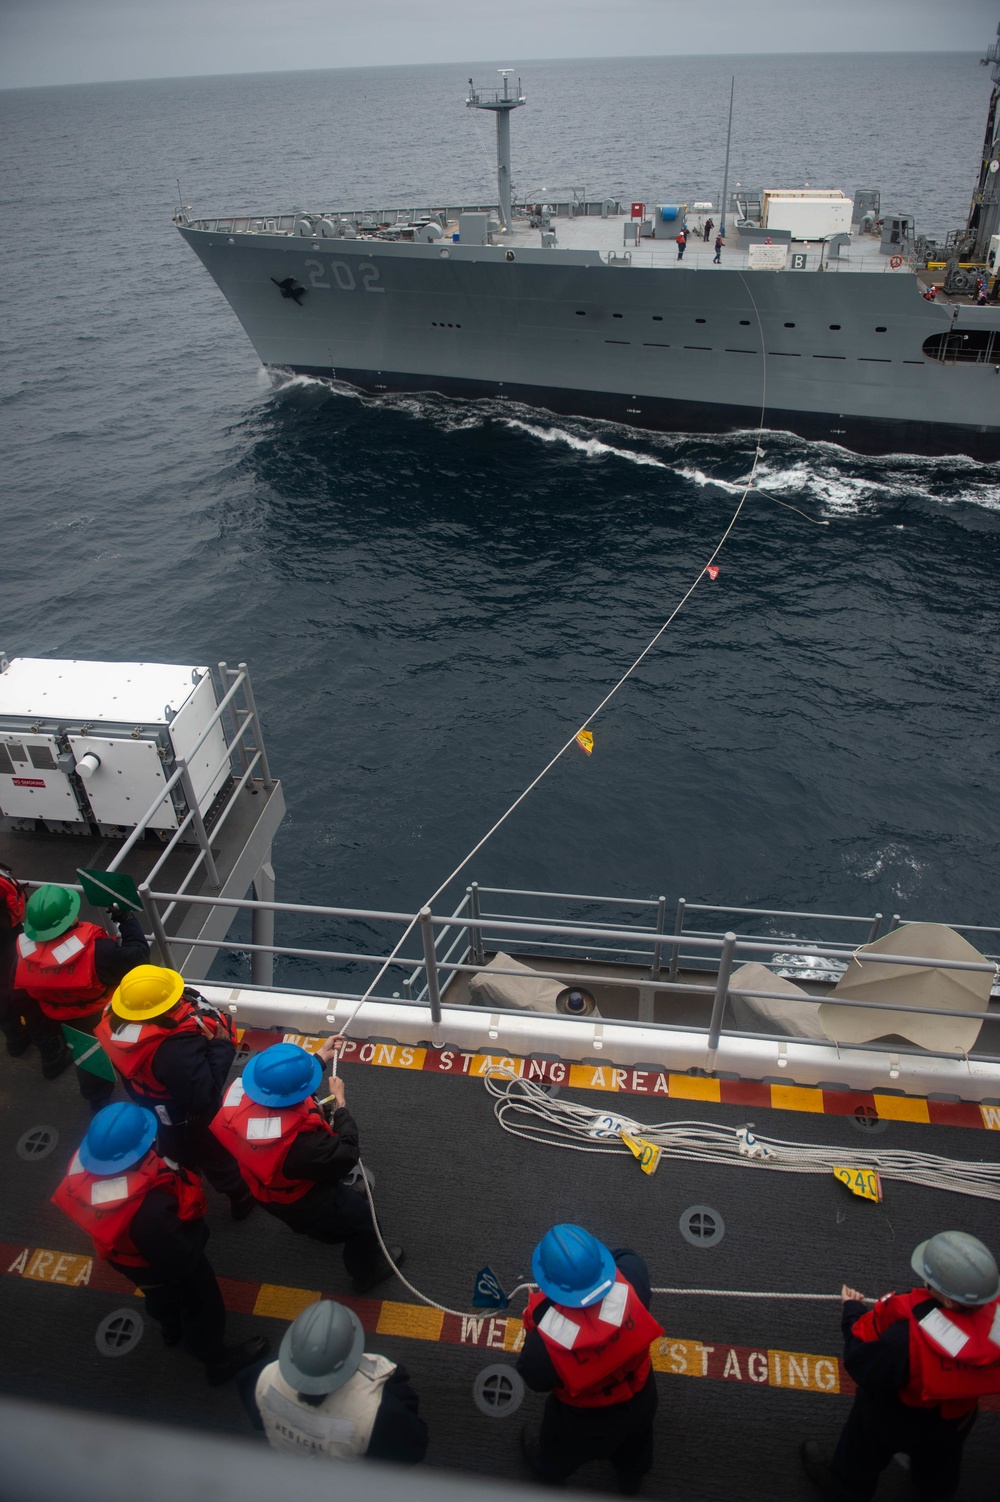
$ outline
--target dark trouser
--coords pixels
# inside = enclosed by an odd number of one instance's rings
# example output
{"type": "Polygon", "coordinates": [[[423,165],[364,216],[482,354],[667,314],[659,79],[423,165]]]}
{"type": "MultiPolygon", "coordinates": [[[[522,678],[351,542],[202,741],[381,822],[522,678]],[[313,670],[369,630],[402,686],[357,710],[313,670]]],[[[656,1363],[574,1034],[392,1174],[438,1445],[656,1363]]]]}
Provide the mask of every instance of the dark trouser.
{"type": "Polygon", "coordinates": [[[653,1438],[652,1427],[657,1405],[655,1374],[651,1370],[646,1383],[640,1392],[626,1402],[606,1407],[577,1407],[566,1404],[552,1393],[547,1399],[539,1436],[532,1459],[532,1467],[540,1478],[553,1483],[564,1481],[584,1463],[597,1459],[610,1460],[620,1483],[635,1483],[651,1468],[653,1457],[653,1438]]]}
{"type": "Polygon", "coordinates": [[[346,1272],[353,1278],[364,1279],[384,1263],[366,1195],[341,1185],[318,1185],[291,1205],[267,1202],[264,1207],[296,1232],[325,1243],[343,1244],[343,1259],[346,1272]]]}
{"type": "MultiPolygon", "coordinates": [[[[25,1021],[33,1042],[37,1044],[43,1059],[60,1053],[66,1045],[61,1020],[46,1014],[36,1001],[23,990],[14,993],[18,1002],[22,1004],[25,1021]]],[[[81,1096],[90,1104],[93,1112],[109,1102],[115,1090],[115,1083],[82,1068],[77,1068],[76,1073],[81,1096]]],[[[79,1032],[92,1035],[103,1013],[103,1003],[95,1011],[84,1016],[66,1018],[67,1025],[79,1032]]]]}
{"type": "Polygon", "coordinates": [[[143,1292],[146,1310],[150,1317],[161,1325],[168,1336],[176,1337],[179,1333],[184,1350],[207,1367],[224,1360],[225,1310],[221,1293],[213,1270],[206,1258],[202,1256],[191,1273],[182,1279],[156,1284],[142,1282],[143,1270],[112,1262],[111,1266],[138,1285],[143,1292]]]}
{"type": "Polygon", "coordinates": [[[22,1019],[23,1011],[20,1000],[24,993],[15,993],[13,989],[13,981],[17,958],[16,941],[13,933],[9,932],[0,936],[0,1033],[15,1042],[20,1036],[24,1027],[22,1019]]]}
{"type": "Polygon", "coordinates": [[[0,1033],[15,1042],[22,1034],[26,1024],[23,1020],[24,1008],[21,1003],[24,993],[17,993],[0,985],[0,1033]]]}
{"type": "MultiPolygon", "coordinates": [[[[210,1130],[206,1121],[191,1120],[177,1124],[164,1124],[156,1102],[131,1089],[125,1084],[126,1092],[136,1103],[156,1112],[159,1124],[158,1139],[163,1154],[191,1170],[202,1172],[212,1187],[232,1200],[244,1200],[250,1192],[234,1158],[210,1130]]],[[[168,1102],[165,1108],[168,1115],[173,1113],[173,1107],[168,1102]]]]}
{"type": "Polygon", "coordinates": [[[909,1407],[894,1396],[877,1398],[859,1388],[830,1465],[830,1473],[845,1502],[868,1502],[874,1495],[880,1474],[896,1452],[911,1455],[911,1482],[916,1496],[923,1502],[939,1502],[953,1496],[959,1485],[962,1447],[976,1419],[975,1411],[961,1419],[944,1420],[937,1409],[909,1407]]]}

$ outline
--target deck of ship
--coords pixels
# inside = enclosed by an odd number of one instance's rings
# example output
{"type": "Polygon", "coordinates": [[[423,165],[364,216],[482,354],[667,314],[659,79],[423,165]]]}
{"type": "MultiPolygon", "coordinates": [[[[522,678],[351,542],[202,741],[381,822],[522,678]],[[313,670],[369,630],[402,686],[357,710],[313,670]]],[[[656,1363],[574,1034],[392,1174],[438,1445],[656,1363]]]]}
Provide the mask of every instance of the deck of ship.
{"type": "MultiPolygon", "coordinates": [[[[832,1178],[663,1161],[649,1178],[628,1157],[598,1157],[517,1140],[499,1130],[481,1079],[347,1062],[342,1069],[386,1232],[407,1247],[407,1276],[427,1294],[459,1311],[470,1307],[474,1272],[488,1262],[509,1289],[529,1273],[531,1247],[550,1223],[581,1220],[613,1246],[631,1244],[648,1258],[654,1284],[752,1290],[837,1291],[843,1279],[873,1294],[906,1284],[911,1246],[938,1229],[958,1225],[996,1244],[994,1202],[890,1182],[881,1205],[854,1198],[832,1178]],[[725,1236],[714,1248],[694,1248],[680,1236],[679,1215],[693,1203],[712,1206],[724,1219],[725,1236]]],[[[72,1075],[44,1083],[33,1052],[0,1066],[0,1115],[7,1166],[0,1220],[4,1274],[0,1289],[9,1353],[0,1382],[8,1394],[252,1437],[233,1386],[210,1390],[180,1352],[165,1350],[149,1324],[135,1350],[114,1360],[97,1353],[98,1323],[113,1310],[142,1308],[132,1289],[108,1269],[88,1263],[85,1238],[48,1201],[88,1121],[72,1075]],[[25,1158],[15,1150],[26,1132],[43,1125],[59,1134],[54,1151],[25,1158]]],[[[655,1466],[644,1491],[664,1499],[807,1499],[813,1495],[796,1462],[797,1442],[809,1434],[831,1444],[847,1412],[849,1383],[839,1367],[839,1305],[660,1295],[653,1308],[668,1337],[658,1361],[660,1402],[655,1466]]],[[[520,1424],[539,1415],[540,1400],[529,1394],[519,1412],[503,1419],[484,1417],[473,1404],[472,1383],[485,1365],[513,1362],[521,1300],[504,1317],[481,1311],[466,1320],[438,1314],[393,1281],[356,1304],[376,1348],[409,1367],[430,1427],[429,1465],[525,1480],[517,1442],[520,1424]]],[[[348,1289],[338,1250],[297,1238],[260,1210],[240,1226],[230,1222],[226,1202],[210,1192],[211,1259],[224,1285],[232,1339],[265,1332],[276,1347],[286,1320],[320,1291],[340,1296],[348,1289]]],[[[750,1118],[761,1132],[791,1139],[856,1147],[863,1140],[853,1116],[659,1097],[628,1102],[630,1113],[647,1121],[696,1118],[740,1125],[750,1118]]],[[[880,1126],[877,1144],[994,1160],[1000,1139],[984,1129],[892,1120],[880,1126]]],[[[992,1487],[1000,1421],[985,1413],[968,1443],[964,1495],[992,1487]]],[[[580,1489],[608,1489],[611,1473],[596,1463],[578,1474],[580,1489]]],[[[892,1466],[878,1495],[902,1499],[908,1480],[892,1466]]],[[[604,1108],[607,1094],[573,1089],[572,1098],[604,1108]]]]}
{"type": "MultiPolygon", "coordinates": [[[[631,266],[714,271],[714,232],[707,242],[691,230],[683,258],[678,262],[676,238],[680,223],[655,223],[655,237],[643,237],[638,244],[625,242],[626,226],[635,223],[624,215],[602,217],[591,215],[553,218],[552,227],[556,234],[556,250],[597,250],[603,258],[630,256],[631,266]]],[[[828,272],[863,271],[869,273],[910,274],[905,262],[897,268],[891,265],[891,257],[881,254],[878,238],[855,235],[849,249],[834,257],[822,241],[794,242],[788,246],[790,265],[792,253],[806,256],[803,270],[816,271],[821,263],[828,272]]],[[[541,231],[528,228],[526,222],[517,218],[510,234],[495,237],[495,243],[536,248],[541,247],[541,231]]],[[[730,225],[720,263],[728,269],[748,269],[749,250],[739,248],[737,231],[730,225]]],[[[447,234],[458,230],[457,222],[448,225],[447,234]]]]}

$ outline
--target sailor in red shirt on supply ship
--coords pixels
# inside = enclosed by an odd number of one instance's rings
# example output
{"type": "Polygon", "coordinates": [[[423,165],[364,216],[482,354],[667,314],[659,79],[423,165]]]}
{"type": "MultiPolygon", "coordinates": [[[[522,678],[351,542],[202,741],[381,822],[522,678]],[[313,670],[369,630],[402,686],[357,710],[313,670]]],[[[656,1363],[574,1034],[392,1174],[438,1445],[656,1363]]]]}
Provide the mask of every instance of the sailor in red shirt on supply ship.
{"type": "Polygon", "coordinates": [[[256,1203],[240,1172],[236,1161],[210,1130],[210,1123],[220,1108],[226,1081],[236,1053],[236,1030],[228,1014],[208,1002],[174,970],[152,964],[135,966],[122,980],[94,1032],[134,1102],[155,1112],[159,1122],[159,1143],[164,1153],[188,1168],[200,1170],[215,1189],[229,1198],[233,1217],[239,1221],[251,1213],[256,1203]]]}
{"type": "Polygon", "coordinates": [[[156,1148],[157,1121],[152,1112],[130,1103],[119,1102],[103,1108],[95,1117],[52,1201],[92,1238],[95,1253],[143,1291],[148,1314],[159,1323],[165,1345],[183,1344],[187,1353],[203,1363],[209,1384],[217,1386],[266,1354],[269,1342],[261,1336],[231,1348],[224,1345],[225,1309],[216,1277],[203,1251],[208,1238],[204,1192],[196,1177],[163,1157],[156,1148]]]}
{"type": "MultiPolygon", "coordinates": [[[[381,1251],[367,1196],[342,1182],[359,1163],[358,1126],[346,1106],[343,1079],[330,1076],[330,1094],[322,1104],[314,1098],[326,1062],[330,1061],[344,1040],[329,1037],[315,1055],[294,1044],[276,1044],[249,1059],[242,1076],[231,1085],[210,1128],[235,1159],[256,1201],[296,1232],[322,1242],[343,1245],[343,1261],[356,1294],[364,1294],[395,1273],[381,1251]]],[[[401,1246],[388,1248],[392,1261],[399,1267],[405,1255],[401,1246]]]]}
{"type": "MultiPolygon", "coordinates": [[[[52,884],[39,887],[27,901],[22,932],[16,943],[18,956],[14,987],[35,1004],[28,1028],[41,1027],[38,1044],[46,1077],[58,1073],[70,1057],[60,1026],[64,1023],[79,1032],[92,1033],[116,987],[132,968],[149,960],[149,947],[136,915],[115,906],[108,910],[119,925],[120,939],[116,941],[101,926],[79,919],[81,897],[75,890],[52,884]]],[[[114,1083],[84,1069],[77,1069],[80,1092],[96,1113],[114,1093],[114,1083]]]]}
{"type": "Polygon", "coordinates": [[[524,1319],[526,1338],[516,1367],[529,1388],[550,1393],[537,1440],[522,1430],[522,1448],[530,1469],[541,1479],[553,1483],[563,1482],[581,1465],[593,1459],[610,1459],[622,1494],[635,1495],[653,1460],[652,1426],[658,1400],[649,1347],[664,1332],[648,1312],[651,1293],[646,1261],[627,1248],[613,1253],[581,1226],[563,1224],[552,1227],[534,1250],[531,1270],[540,1290],[529,1298],[524,1319]]]}
{"type": "Polygon", "coordinates": [[[806,1472],[829,1502],[867,1502],[874,1494],[881,1472],[896,1453],[910,1456],[913,1492],[926,1502],[950,1498],[958,1488],[963,1445],[975,1421],[979,1397],[1000,1393],[1000,1277],[994,1257],[979,1239],[959,1231],[946,1231],[917,1245],[910,1262],[922,1285],[904,1294],[888,1294],[866,1312],[864,1296],[845,1285],[843,1292],[844,1365],[858,1385],[853,1406],[829,1466],[824,1464],[817,1442],[805,1441],[801,1453],[806,1472]]]}

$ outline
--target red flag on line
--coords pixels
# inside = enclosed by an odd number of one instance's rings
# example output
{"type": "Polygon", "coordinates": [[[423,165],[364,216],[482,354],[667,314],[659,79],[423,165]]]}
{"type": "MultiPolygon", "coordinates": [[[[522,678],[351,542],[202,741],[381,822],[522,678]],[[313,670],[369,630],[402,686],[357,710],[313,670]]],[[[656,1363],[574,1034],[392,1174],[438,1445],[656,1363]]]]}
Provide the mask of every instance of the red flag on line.
{"type": "Polygon", "coordinates": [[[720,571],[718,565],[707,565],[706,571],[711,579],[714,580],[718,577],[720,571]]]}

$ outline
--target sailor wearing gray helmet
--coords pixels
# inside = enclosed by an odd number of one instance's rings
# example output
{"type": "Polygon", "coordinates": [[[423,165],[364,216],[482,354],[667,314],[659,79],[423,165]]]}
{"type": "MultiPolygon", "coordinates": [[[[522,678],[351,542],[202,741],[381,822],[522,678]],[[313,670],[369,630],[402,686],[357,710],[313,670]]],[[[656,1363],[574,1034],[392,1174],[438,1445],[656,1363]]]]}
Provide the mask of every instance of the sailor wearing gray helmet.
{"type": "Polygon", "coordinates": [[[962,1447],[976,1419],[979,1397],[1000,1393],[1000,1275],[991,1252],[974,1235],[946,1230],[917,1245],[910,1261],[922,1284],[906,1294],[887,1294],[867,1311],[864,1296],[845,1285],[842,1291],[846,1368],[858,1385],[854,1403],[829,1466],[824,1463],[817,1443],[807,1440],[800,1451],[807,1474],[830,1502],[867,1502],[874,1494],[880,1474],[895,1454],[909,1455],[913,1492],[927,1502],[952,1497],[959,1485],[962,1447]]]}
{"type": "Polygon", "coordinates": [[[240,1376],[240,1393],[255,1428],[264,1430],[270,1447],[289,1454],[313,1455],[342,1460],[366,1458],[413,1465],[425,1458],[428,1426],[418,1415],[418,1397],[409,1385],[407,1370],[381,1356],[364,1353],[364,1330],[357,1315],[341,1303],[327,1299],[310,1304],[285,1331],[277,1361],[258,1365],[240,1376]]]}

